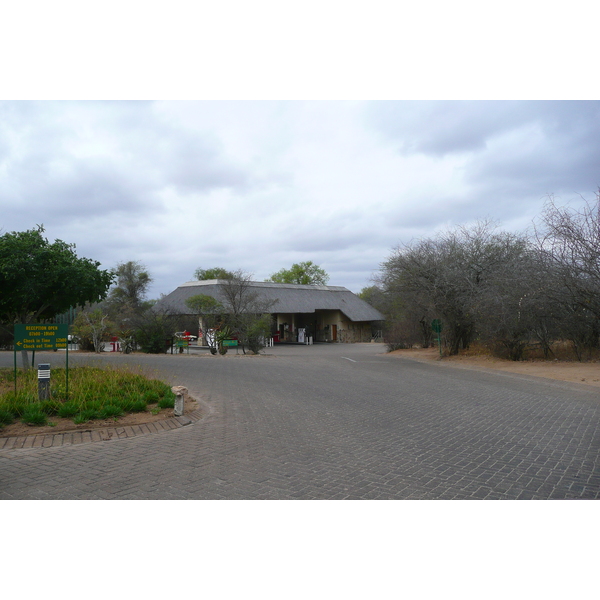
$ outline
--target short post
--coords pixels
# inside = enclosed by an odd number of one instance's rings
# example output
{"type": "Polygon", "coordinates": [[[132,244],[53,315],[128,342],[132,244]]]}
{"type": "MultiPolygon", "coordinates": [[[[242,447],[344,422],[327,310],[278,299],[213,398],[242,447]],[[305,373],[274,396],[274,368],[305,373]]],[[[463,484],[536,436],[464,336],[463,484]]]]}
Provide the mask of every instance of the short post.
{"type": "Polygon", "coordinates": [[[188,391],[186,387],[182,386],[175,386],[171,388],[176,397],[174,404],[174,416],[182,416],[184,413],[184,394],[188,391]]]}
{"type": "Polygon", "coordinates": [[[39,401],[46,400],[50,398],[50,364],[38,364],[38,397],[39,401]]]}

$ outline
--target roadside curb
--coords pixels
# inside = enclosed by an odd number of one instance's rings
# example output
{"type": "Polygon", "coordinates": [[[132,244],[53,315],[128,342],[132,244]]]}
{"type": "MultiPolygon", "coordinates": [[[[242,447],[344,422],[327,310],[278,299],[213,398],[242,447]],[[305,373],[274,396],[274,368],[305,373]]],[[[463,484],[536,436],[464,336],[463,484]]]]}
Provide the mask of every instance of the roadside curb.
{"type": "Polygon", "coordinates": [[[60,433],[40,434],[26,436],[0,437],[0,451],[4,450],[58,447],[102,441],[107,441],[134,437],[178,429],[199,421],[207,410],[198,409],[190,413],[177,417],[173,417],[160,421],[144,424],[88,430],[69,431],[60,433]]]}

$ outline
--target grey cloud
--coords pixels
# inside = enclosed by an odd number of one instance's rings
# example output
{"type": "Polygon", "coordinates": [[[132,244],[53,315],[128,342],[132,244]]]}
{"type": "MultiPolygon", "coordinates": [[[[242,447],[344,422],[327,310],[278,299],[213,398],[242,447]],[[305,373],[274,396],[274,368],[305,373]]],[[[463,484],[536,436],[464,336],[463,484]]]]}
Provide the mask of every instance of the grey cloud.
{"type": "Polygon", "coordinates": [[[45,202],[41,199],[50,197],[57,210],[72,210],[74,214],[91,211],[138,211],[157,204],[152,200],[154,193],[171,186],[181,191],[201,192],[220,187],[243,187],[249,185],[251,176],[222,158],[222,151],[210,136],[196,135],[173,126],[152,113],[152,104],[145,102],[87,103],[0,103],[0,197],[28,205],[45,202]]]}
{"type": "Polygon", "coordinates": [[[364,114],[366,124],[380,132],[384,137],[396,144],[399,150],[406,153],[419,152],[440,157],[450,153],[471,152],[484,156],[489,141],[499,135],[509,133],[531,125],[538,125],[544,136],[544,145],[557,151],[571,151],[577,155],[590,148],[598,149],[598,137],[600,103],[588,101],[433,101],[429,102],[377,102],[368,104],[364,114]]]}
{"type": "Polygon", "coordinates": [[[356,235],[348,235],[344,236],[333,233],[328,234],[324,231],[308,234],[299,232],[288,237],[282,249],[287,251],[307,253],[336,251],[350,248],[356,241],[356,235]]]}
{"type": "Polygon", "coordinates": [[[440,158],[457,153],[465,153],[462,169],[465,188],[460,197],[438,198],[434,212],[430,210],[431,202],[412,207],[396,218],[396,222],[402,222],[411,227],[448,220],[456,222],[483,217],[482,213],[491,211],[502,220],[516,218],[532,205],[539,205],[549,193],[571,198],[579,194],[592,194],[600,183],[600,101],[561,101],[457,102],[380,102],[369,104],[365,114],[366,121],[404,154],[418,152],[440,158]]]}
{"type": "Polygon", "coordinates": [[[223,161],[218,154],[218,150],[207,140],[186,133],[176,136],[172,136],[161,148],[156,160],[161,163],[164,171],[164,180],[171,182],[179,189],[183,191],[198,191],[221,187],[244,188],[249,185],[251,179],[248,173],[223,161]]]}
{"type": "Polygon", "coordinates": [[[139,216],[161,209],[161,205],[150,193],[144,184],[138,186],[123,173],[102,161],[73,161],[68,173],[61,175],[49,173],[43,164],[35,161],[25,162],[19,166],[8,191],[3,185],[3,202],[11,201],[11,212],[22,215],[36,213],[40,214],[45,220],[58,218],[72,220],[97,216],[132,214],[139,216]]]}
{"type": "Polygon", "coordinates": [[[397,144],[399,150],[405,153],[419,152],[436,156],[443,156],[447,153],[483,150],[489,138],[500,133],[520,126],[529,120],[535,112],[534,107],[515,102],[487,101],[438,101],[424,102],[402,101],[398,102],[387,101],[370,103],[365,112],[365,122],[375,128],[386,137],[397,144]]]}
{"type": "Polygon", "coordinates": [[[507,193],[535,194],[541,191],[545,193],[574,193],[594,190],[600,182],[600,102],[552,102],[535,104],[540,107],[539,123],[543,136],[532,148],[515,147],[504,151],[497,150],[476,156],[470,165],[467,181],[487,187],[504,187],[507,193]]]}
{"type": "Polygon", "coordinates": [[[312,209],[312,213],[305,214],[285,224],[278,233],[284,241],[281,249],[292,252],[319,253],[334,252],[352,248],[363,243],[371,237],[374,242],[377,235],[376,223],[377,219],[377,207],[374,206],[369,214],[356,210],[340,209],[333,218],[324,218],[319,211],[312,209]]]}

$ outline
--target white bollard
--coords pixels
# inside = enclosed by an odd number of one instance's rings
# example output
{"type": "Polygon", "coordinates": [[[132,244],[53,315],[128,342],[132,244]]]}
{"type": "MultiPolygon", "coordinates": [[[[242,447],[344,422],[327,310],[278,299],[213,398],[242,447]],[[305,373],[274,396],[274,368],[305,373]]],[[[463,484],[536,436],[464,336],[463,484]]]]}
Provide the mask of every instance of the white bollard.
{"type": "Polygon", "coordinates": [[[38,400],[41,401],[46,400],[50,398],[50,364],[38,364],[38,400]]]}
{"type": "Polygon", "coordinates": [[[184,413],[184,394],[188,391],[186,387],[182,386],[175,386],[171,388],[173,392],[176,396],[174,404],[174,416],[182,416],[184,413]]]}

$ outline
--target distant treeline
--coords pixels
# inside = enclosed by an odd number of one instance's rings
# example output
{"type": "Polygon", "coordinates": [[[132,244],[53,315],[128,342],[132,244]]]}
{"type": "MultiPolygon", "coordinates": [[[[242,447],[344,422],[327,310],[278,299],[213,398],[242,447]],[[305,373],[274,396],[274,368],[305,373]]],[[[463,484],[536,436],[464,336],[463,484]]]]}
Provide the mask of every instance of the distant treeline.
{"type": "Polygon", "coordinates": [[[460,226],[431,238],[398,246],[382,265],[373,285],[360,294],[387,316],[385,339],[390,349],[420,345],[428,348],[435,340],[431,325],[434,318],[442,321],[442,340],[446,353],[454,354],[476,342],[487,347],[495,354],[520,361],[530,348],[538,348],[546,358],[551,358],[558,343],[569,345],[579,361],[596,355],[600,340],[600,190],[593,203],[585,201],[581,209],[559,207],[551,197],[530,233],[516,234],[503,231],[490,221],[479,222],[471,226],[460,226]]]}

